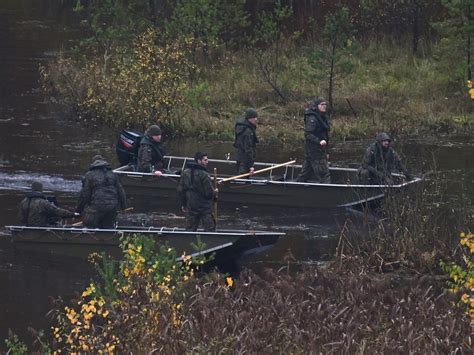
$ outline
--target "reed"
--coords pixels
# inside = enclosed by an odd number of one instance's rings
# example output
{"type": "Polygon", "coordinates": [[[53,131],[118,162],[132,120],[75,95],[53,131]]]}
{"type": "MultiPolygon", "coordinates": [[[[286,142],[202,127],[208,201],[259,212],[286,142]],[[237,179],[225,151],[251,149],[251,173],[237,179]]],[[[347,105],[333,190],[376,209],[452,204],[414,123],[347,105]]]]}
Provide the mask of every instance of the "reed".
{"type": "Polygon", "coordinates": [[[347,222],[341,233],[337,258],[342,267],[356,268],[365,271],[376,271],[380,272],[400,270],[410,273],[435,275],[442,273],[438,263],[442,260],[459,261],[459,255],[453,253],[459,241],[459,233],[472,224],[472,217],[469,205],[464,205],[458,199],[454,200],[449,194],[449,187],[446,179],[440,179],[435,172],[427,176],[421,187],[409,194],[403,195],[388,196],[384,204],[379,209],[375,217],[367,211],[363,225],[357,225],[351,221],[347,222]]]}

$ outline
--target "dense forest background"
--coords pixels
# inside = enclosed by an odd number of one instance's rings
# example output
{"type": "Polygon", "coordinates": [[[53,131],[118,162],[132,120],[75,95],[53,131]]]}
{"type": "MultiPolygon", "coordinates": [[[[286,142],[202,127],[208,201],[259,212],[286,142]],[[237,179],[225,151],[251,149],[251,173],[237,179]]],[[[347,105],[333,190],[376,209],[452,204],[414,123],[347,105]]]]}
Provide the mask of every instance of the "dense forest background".
{"type": "Polygon", "coordinates": [[[260,113],[260,134],[265,141],[298,141],[302,134],[294,127],[302,124],[301,117],[307,101],[316,96],[326,96],[332,105],[333,137],[344,139],[362,138],[384,129],[392,134],[448,133],[469,131],[472,125],[471,65],[474,5],[468,0],[389,0],[329,1],[301,0],[297,1],[193,0],[101,0],[79,0],[74,2],[74,9],[84,29],[83,35],[75,47],[41,70],[45,89],[55,101],[59,101],[81,120],[102,122],[118,127],[133,127],[142,129],[152,122],[161,124],[168,135],[196,136],[208,139],[232,139],[234,119],[249,106],[256,107],[260,113]]]}

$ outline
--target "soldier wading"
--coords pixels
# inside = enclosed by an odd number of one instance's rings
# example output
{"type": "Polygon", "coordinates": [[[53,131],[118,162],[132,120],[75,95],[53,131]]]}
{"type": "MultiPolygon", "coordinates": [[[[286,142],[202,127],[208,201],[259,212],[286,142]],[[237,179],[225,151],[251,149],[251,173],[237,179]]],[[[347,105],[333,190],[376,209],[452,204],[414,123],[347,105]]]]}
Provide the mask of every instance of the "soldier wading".
{"type": "Polygon", "coordinates": [[[79,215],[69,211],[58,207],[48,200],[43,193],[43,185],[36,181],[32,183],[32,191],[26,194],[26,196],[20,203],[19,217],[21,222],[22,223],[28,226],[46,226],[54,224],[58,218],[69,218],[79,215]]]}
{"type": "Polygon", "coordinates": [[[117,176],[113,173],[109,164],[102,156],[98,155],[93,157],[93,162],[90,166],[89,170],[85,175],[82,182],[82,187],[76,212],[82,213],[84,225],[89,228],[114,228],[118,209],[124,209],[126,206],[126,196],[122,186],[119,181],[117,176]]]}
{"type": "Polygon", "coordinates": [[[408,172],[404,165],[403,165],[399,156],[391,146],[391,137],[386,133],[379,133],[376,137],[376,142],[372,143],[366,150],[361,166],[358,171],[359,180],[363,184],[373,184],[392,185],[393,183],[392,172],[396,172],[399,171],[403,173],[408,181],[412,180],[412,176],[408,172]]]}
{"type": "Polygon", "coordinates": [[[216,227],[216,223],[212,211],[213,202],[217,197],[218,190],[213,188],[212,182],[206,167],[208,163],[207,153],[197,152],[194,158],[195,162],[188,163],[187,168],[182,172],[177,190],[182,211],[186,213],[186,229],[192,231],[196,231],[201,221],[204,231],[214,231],[216,227]]]}

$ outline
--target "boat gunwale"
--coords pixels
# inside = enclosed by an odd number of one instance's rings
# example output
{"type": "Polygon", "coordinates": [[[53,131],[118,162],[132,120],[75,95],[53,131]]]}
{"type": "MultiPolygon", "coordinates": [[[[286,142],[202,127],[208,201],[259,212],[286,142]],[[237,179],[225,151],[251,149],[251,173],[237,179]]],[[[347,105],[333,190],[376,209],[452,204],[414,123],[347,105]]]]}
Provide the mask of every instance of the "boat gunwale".
{"type": "MultiPolygon", "coordinates": [[[[424,179],[417,177],[409,181],[406,181],[400,184],[389,185],[381,184],[376,185],[370,184],[349,184],[329,183],[331,184],[324,183],[308,182],[286,181],[280,181],[264,179],[236,179],[228,183],[249,183],[253,185],[262,185],[271,184],[275,185],[304,186],[317,186],[335,188],[366,188],[371,189],[378,188],[376,189],[385,188],[399,188],[422,181],[424,179]]],[[[146,173],[122,170],[129,165],[114,169],[113,172],[119,175],[135,176],[140,177],[155,177],[154,173],[146,173]]],[[[358,169],[337,167],[330,167],[330,170],[356,171],[358,169]]],[[[167,178],[175,178],[179,179],[181,175],[164,173],[160,176],[167,178]]],[[[401,174],[392,173],[393,176],[402,177],[404,176],[401,174]]],[[[224,177],[218,178],[217,177],[218,182],[224,179],[224,177]]]]}
{"type": "Polygon", "coordinates": [[[58,231],[74,233],[92,234],[97,233],[114,233],[118,234],[125,233],[134,233],[138,234],[142,233],[162,235],[163,234],[176,234],[212,236],[218,235],[229,236],[243,236],[241,237],[250,236],[283,236],[287,233],[281,232],[275,232],[255,230],[224,230],[212,232],[208,231],[186,231],[185,229],[161,227],[159,228],[153,227],[137,229],[106,229],[92,228],[70,227],[33,226],[10,225],[4,227],[11,231],[46,231],[58,231]]]}

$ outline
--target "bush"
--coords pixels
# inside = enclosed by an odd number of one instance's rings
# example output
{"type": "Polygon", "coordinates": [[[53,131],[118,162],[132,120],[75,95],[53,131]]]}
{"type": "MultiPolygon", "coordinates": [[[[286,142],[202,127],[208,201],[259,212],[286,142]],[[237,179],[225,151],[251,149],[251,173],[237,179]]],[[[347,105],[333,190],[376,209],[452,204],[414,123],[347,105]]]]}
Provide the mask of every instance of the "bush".
{"type": "Polygon", "coordinates": [[[66,103],[73,106],[82,120],[101,120],[112,126],[120,127],[133,126],[145,127],[157,120],[170,131],[179,132],[181,127],[179,120],[174,113],[176,108],[182,104],[192,66],[187,59],[186,46],[178,41],[161,45],[156,42],[157,35],[155,31],[150,29],[138,37],[131,48],[119,47],[103,56],[90,58],[87,62],[77,61],[61,57],[48,69],[42,68],[43,86],[66,103]]]}
{"type": "Polygon", "coordinates": [[[452,292],[460,295],[459,301],[457,305],[464,309],[465,309],[471,320],[471,324],[474,324],[474,295],[472,294],[474,289],[474,264],[473,260],[474,250],[474,234],[461,232],[459,241],[460,247],[458,251],[461,255],[461,261],[460,265],[453,262],[440,261],[440,265],[445,272],[448,273],[451,279],[448,283],[449,289],[452,292]]]}
{"type": "Polygon", "coordinates": [[[114,262],[103,256],[95,260],[103,282],[91,282],[79,300],[58,313],[57,324],[53,329],[57,348],[68,353],[73,352],[103,352],[110,353],[115,351],[126,352],[147,346],[150,350],[160,345],[160,339],[149,336],[168,332],[181,326],[182,283],[192,277],[194,272],[190,265],[191,257],[184,257],[185,264],[178,263],[176,252],[172,249],[162,245],[157,254],[154,239],[138,235],[122,239],[123,259],[116,268],[114,262]]]}

